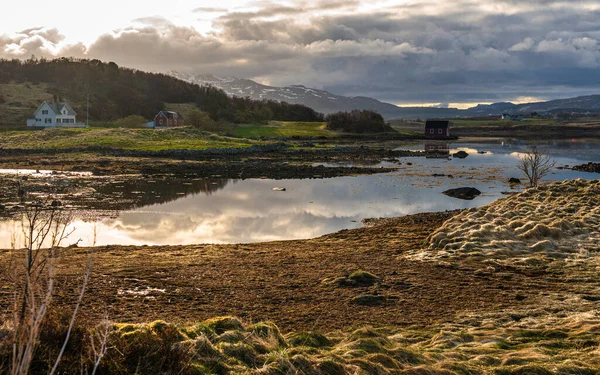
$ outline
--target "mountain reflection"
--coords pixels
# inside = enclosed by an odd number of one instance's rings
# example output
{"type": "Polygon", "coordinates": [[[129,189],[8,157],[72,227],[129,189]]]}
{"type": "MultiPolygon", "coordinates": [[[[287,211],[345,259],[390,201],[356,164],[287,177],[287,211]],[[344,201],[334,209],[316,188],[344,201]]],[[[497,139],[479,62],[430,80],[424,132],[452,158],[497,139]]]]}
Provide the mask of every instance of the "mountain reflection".
{"type": "Polygon", "coordinates": [[[97,189],[98,194],[105,197],[114,197],[116,199],[106,203],[109,207],[100,207],[105,209],[128,210],[158,204],[165,204],[182,198],[188,196],[201,194],[209,196],[225,188],[230,182],[235,184],[239,180],[225,179],[182,179],[178,178],[146,179],[142,178],[135,180],[116,181],[102,186],[97,189]],[[116,203],[117,207],[110,207],[115,205],[116,203]]]}

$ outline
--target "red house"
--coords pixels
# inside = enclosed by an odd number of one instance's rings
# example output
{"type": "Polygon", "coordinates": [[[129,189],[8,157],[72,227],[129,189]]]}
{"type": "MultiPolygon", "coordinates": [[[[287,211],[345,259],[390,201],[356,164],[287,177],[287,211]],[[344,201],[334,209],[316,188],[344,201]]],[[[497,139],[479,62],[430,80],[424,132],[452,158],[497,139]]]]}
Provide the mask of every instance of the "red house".
{"type": "Polygon", "coordinates": [[[165,127],[184,126],[184,117],[177,112],[167,111],[161,111],[154,117],[154,127],[165,127]]]}
{"type": "Polygon", "coordinates": [[[450,137],[450,127],[453,125],[451,121],[441,120],[427,120],[425,126],[425,136],[431,138],[446,138],[450,137]]]}

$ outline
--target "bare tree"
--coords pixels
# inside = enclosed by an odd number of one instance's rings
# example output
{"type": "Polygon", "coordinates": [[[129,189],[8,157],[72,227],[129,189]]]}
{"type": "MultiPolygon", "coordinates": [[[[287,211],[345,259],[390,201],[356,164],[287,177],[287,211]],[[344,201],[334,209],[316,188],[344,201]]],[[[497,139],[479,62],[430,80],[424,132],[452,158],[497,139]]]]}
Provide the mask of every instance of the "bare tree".
{"type": "MultiPolygon", "coordinates": [[[[54,205],[48,205],[44,202],[37,202],[32,204],[28,204],[23,215],[22,228],[24,249],[14,249],[8,267],[14,287],[14,297],[12,327],[12,354],[10,370],[11,375],[28,374],[39,339],[40,331],[42,325],[51,305],[54,287],[56,282],[56,263],[62,252],[61,245],[75,230],[69,228],[72,221],[72,214],[54,205]]],[[[91,272],[92,258],[91,254],[85,271],[84,280],[78,300],[74,310],[65,341],[51,371],[55,372],[61,359],[77,313],[83,298],[91,272]]],[[[16,245],[16,239],[12,243],[16,245]]]]}
{"type": "Polygon", "coordinates": [[[555,166],[556,162],[553,160],[546,154],[538,149],[534,146],[519,157],[517,167],[525,174],[529,181],[529,187],[535,187],[539,185],[540,180],[552,170],[555,166]]]}

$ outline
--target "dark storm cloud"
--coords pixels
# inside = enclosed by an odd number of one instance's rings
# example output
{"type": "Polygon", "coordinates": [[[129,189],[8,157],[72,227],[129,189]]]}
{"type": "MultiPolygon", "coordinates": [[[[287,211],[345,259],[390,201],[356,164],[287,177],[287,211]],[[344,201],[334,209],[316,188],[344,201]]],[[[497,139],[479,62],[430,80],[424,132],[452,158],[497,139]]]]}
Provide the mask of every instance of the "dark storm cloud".
{"type": "MultiPolygon", "coordinates": [[[[510,0],[481,1],[463,0],[448,2],[439,0],[398,5],[369,13],[359,11],[360,1],[296,1],[292,6],[266,1],[253,3],[257,10],[250,12],[228,12],[214,20],[214,32],[203,34],[190,27],[180,27],[161,17],[151,17],[135,20],[136,26],[102,36],[87,48],[81,45],[68,45],[57,53],[111,60],[124,65],[158,71],[177,70],[252,78],[258,77],[275,85],[300,83],[348,95],[366,95],[393,102],[467,102],[504,100],[522,96],[553,98],[600,91],[600,10],[597,1],[578,1],[575,7],[572,2],[553,0],[514,1],[510,0]]],[[[32,53],[48,55],[48,46],[54,46],[63,39],[56,29],[27,29],[12,38],[0,35],[0,51],[6,56],[27,56],[32,53]]],[[[220,8],[197,8],[196,12],[225,12],[220,8]]]]}

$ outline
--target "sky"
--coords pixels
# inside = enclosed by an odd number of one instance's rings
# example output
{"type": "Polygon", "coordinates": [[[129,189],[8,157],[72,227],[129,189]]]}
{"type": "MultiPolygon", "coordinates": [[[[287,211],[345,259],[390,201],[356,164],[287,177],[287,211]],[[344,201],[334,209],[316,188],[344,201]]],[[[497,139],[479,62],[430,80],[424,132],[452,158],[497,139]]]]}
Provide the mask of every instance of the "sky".
{"type": "Polygon", "coordinates": [[[327,90],[339,95],[368,96],[403,106],[413,105],[467,107],[477,103],[508,101],[519,103],[600,93],[600,1],[578,0],[452,0],[368,0],[253,0],[192,1],[188,0],[105,0],[101,2],[66,0],[55,2],[31,0],[11,3],[9,16],[0,25],[0,58],[59,57],[95,58],[142,70],[161,72],[176,71],[253,79],[261,83],[277,86],[296,84],[327,90]]]}

